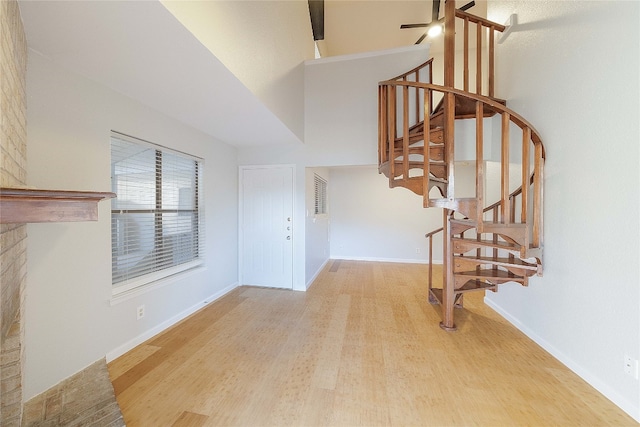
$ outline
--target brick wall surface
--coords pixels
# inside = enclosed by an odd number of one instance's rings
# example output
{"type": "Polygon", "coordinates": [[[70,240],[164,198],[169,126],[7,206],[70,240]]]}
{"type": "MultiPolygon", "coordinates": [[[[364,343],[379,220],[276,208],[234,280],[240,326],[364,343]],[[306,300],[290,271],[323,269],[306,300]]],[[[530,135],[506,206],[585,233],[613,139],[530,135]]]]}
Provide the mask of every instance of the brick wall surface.
{"type": "Polygon", "coordinates": [[[0,318],[0,323],[2,327],[2,336],[6,336],[20,310],[21,302],[21,288],[24,284],[26,275],[26,229],[25,225],[5,224],[0,226],[0,276],[2,280],[0,300],[2,304],[0,318]]]}
{"type": "Polygon", "coordinates": [[[2,344],[0,351],[0,380],[2,396],[2,409],[0,425],[5,426],[20,426],[22,407],[22,363],[23,357],[21,341],[21,330],[19,320],[13,323],[2,344]]]}
{"type": "Polygon", "coordinates": [[[17,186],[26,184],[26,79],[27,45],[17,2],[14,0],[4,1],[0,2],[0,67],[0,109],[2,113],[0,121],[0,135],[2,143],[0,145],[0,186],[17,186]]]}
{"type": "MultiPolygon", "coordinates": [[[[20,426],[22,411],[22,370],[24,355],[22,343],[24,335],[21,322],[26,271],[26,225],[0,225],[0,413],[0,426],[20,426]]],[[[0,187],[14,187],[26,185],[26,78],[27,46],[18,4],[15,0],[0,0],[0,187]]]]}

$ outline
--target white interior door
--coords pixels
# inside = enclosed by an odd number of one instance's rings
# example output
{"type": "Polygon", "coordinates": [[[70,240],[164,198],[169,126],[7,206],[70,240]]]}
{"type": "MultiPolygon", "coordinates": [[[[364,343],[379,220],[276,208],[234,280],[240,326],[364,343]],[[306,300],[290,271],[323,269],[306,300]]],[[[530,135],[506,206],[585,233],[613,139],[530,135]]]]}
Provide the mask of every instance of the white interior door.
{"type": "Polygon", "coordinates": [[[241,167],[241,174],[241,276],[242,284],[293,289],[293,166],[283,166],[281,167],[241,167]]]}

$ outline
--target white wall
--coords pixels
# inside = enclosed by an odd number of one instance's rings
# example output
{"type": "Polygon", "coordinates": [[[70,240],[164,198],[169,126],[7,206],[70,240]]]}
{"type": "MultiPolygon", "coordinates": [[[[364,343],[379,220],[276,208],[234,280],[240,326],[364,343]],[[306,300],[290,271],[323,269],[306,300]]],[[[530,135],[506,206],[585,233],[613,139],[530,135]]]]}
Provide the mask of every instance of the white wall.
{"type": "MultiPolygon", "coordinates": [[[[331,247],[331,258],[426,263],[428,259],[427,239],[423,236],[427,233],[442,226],[442,209],[424,209],[422,205],[422,197],[404,188],[389,189],[388,179],[383,175],[378,174],[376,166],[364,166],[355,168],[331,168],[330,175],[331,225],[330,229],[331,247]]],[[[434,262],[442,263],[442,244],[440,234],[434,241],[434,262]]]]}
{"type": "Polygon", "coordinates": [[[27,81],[28,123],[28,183],[35,188],[110,191],[110,130],[115,130],[187,152],[204,158],[204,179],[206,226],[206,267],[164,282],[165,286],[111,306],[110,202],[100,202],[98,222],[35,224],[28,225],[28,275],[26,289],[24,399],[29,399],[106,355],[117,355],[202,305],[203,301],[220,295],[235,286],[237,279],[237,173],[236,150],[117,93],[55,65],[35,52],[30,50],[27,81]],[[136,322],[136,306],[146,305],[146,317],[136,322]]]}
{"type": "Polygon", "coordinates": [[[360,55],[352,55],[307,61],[305,65],[305,139],[307,166],[336,166],[377,164],[378,158],[378,106],[378,82],[389,79],[408,71],[429,59],[429,45],[421,45],[411,48],[360,55]]]}
{"type": "MultiPolygon", "coordinates": [[[[322,237],[318,235],[324,232],[319,225],[307,232],[306,227],[310,224],[306,215],[308,191],[306,192],[308,167],[321,168],[342,165],[363,165],[377,162],[377,82],[392,77],[413,68],[426,60],[428,45],[394,51],[325,59],[305,62],[305,143],[263,147],[243,148],[238,151],[238,164],[244,165],[275,164],[296,164],[294,207],[294,290],[305,290],[321,265],[326,261],[316,250],[315,242],[322,237]],[[312,239],[308,246],[304,240],[308,237],[312,239]]],[[[330,204],[335,205],[333,199],[330,204]]]]}
{"type": "MultiPolygon", "coordinates": [[[[353,55],[305,62],[305,156],[307,166],[331,166],[330,202],[331,206],[331,258],[428,262],[427,240],[423,237],[425,233],[442,226],[442,211],[438,209],[423,209],[421,197],[405,189],[389,189],[387,179],[370,165],[377,163],[377,82],[393,77],[411,69],[429,58],[428,46],[373,54],[353,55]]],[[[475,159],[475,120],[456,121],[456,161],[475,159]]],[[[473,196],[475,181],[473,165],[462,162],[456,165],[457,180],[456,197],[473,196]]],[[[492,119],[485,119],[485,159],[492,158],[492,119]]],[[[441,235],[434,239],[434,261],[442,262],[441,235]]],[[[434,80],[441,83],[442,54],[435,58],[434,80]]]]}
{"type": "MultiPolygon", "coordinates": [[[[423,236],[427,233],[443,226],[443,213],[441,208],[423,208],[423,198],[405,188],[389,188],[388,178],[378,172],[376,166],[363,166],[359,167],[336,167],[330,169],[331,230],[331,259],[349,259],[422,263],[428,263],[428,240],[423,236]]],[[[457,197],[473,197],[475,193],[475,162],[458,162],[455,167],[457,197]]],[[[442,263],[442,234],[438,233],[433,240],[433,263],[442,263]]],[[[487,175],[487,180],[496,178],[487,175]]],[[[432,190],[434,195],[438,190],[432,190]]]]}
{"type": "Polygon", "coordinates": [[[545,1],[531,2],[491,1],[488,7],[489,19],[503,23],[511,13],[517,13],[518,25],[504,43],[497,46],[497,95],[508,100],[508,105],[527,119],[540,131],[546,148],[544,228],[544,277],[532,279],[528,288],[506,285],[496,294],[488,294],[487,301],[512,322],[640,422],[640,383],[623,371],[623,357],[626,353],[636,360],[640,358],[640,298],[639,201],[640,189],[639,146],[640,136],[639,41],[640,3],[624,1],[545,1]]]}
{"type": "Polygon", "coordinates": [[[329,228],[331,213],[331,200],[330,196],[332,186],[330,180],[329,170],[326,168],[307,168],[305,175],[306,183],[305,190],[306,194],[305,198],[306,202],[305,216],[306,220],[305,235],[305,281],[307,289],[320,272],[329,259],[330,253],[330,241],[329,228]],[[327,214],[315,215],[315,174],[327,182],[327,214]]]}
{"type": "Polygon", "coordinates": [[[301,140],[304,136],[304,93],[303,89],[304,73],[303,61],[314,57],[314,46],[307,1],[181,1],[163,0],[162,4],[187,28],[241,81],[301,140]]]}
{"type": "MultiPolygon", "coordinates": [[[[411,69],[429,59],[428,44],[412,48],[307,61],[305,65],[305,165],[310,166],[330,166],[329,205],[331,258],[373,259],[412,262],[426,262],[428,254],[424,234],[431,228],[437,228],[441,222],[440,210],[423,210],[421,197],[403,189],[389,190],[387,179],[379,175],[375,166],[369,166],[377,163],[377,84],[411,69]],[[381,211],[388,212],[391,206],[396,206],[400,220],[395,224],[383,220],[381,211]],[[334,166],[349,166],[340,169],[334,166]],[[436,218],[430,222],[427,218],[436,218]]],[[[313,273],[321,258],[308,253],[306,261],[312,263],[307,270],[307,279],[313,273]]],[[[308,231],[307,236],[324,232],[323,225],[315,223],[316,232],[308,231]]],[[[315,243],[309,242],[306,250],[314,248],[315,243]]],[[[307,220],[307,226],[315,225],[307,220]]]]}

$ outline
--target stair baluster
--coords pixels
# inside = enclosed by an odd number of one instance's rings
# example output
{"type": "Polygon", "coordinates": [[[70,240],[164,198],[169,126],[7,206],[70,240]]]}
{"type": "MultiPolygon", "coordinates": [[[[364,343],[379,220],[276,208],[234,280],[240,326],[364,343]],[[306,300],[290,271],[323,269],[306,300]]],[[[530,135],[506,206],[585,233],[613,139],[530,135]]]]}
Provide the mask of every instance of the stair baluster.
{"type": "Polygon", "coordinates": [[[523,117],[506,107],[505,101],[494,98],[495,82],[495,31],[505,31],[504,26],[456,9],[453,0],[447,0],[445,4],[444,86],[436,85],[432,80],[433,59],[393,79],[379,83],[379,172],[388,176],[390,187],[404,187],[422,196],[424,207],[439,207],[443,209],[443,227],[425,235],[429,240],[429,262],[428,285],[429,302],[442,304],[442,329],[455,330],[454,307],[462,307],[463,293],[487,289],[495,291],[500,284],[512,281],[527,286],[529,276],[542,273],[542,193],[544,150],[539,134],[523,117]],[[455,120],[472,118],[476,128],[475,143],[475,195],[472,199],[455,197],[455,120]],[[494,190],[500,200],[489,206],[485,206],[486,180],[484,150],[484,120],[497,114],[501,116],[500,148],[500,188],[494,190]],[[510,193],[511,163],[511,135],[517,127],[522,131],[522,149],[521,186],[510,193]],[[462,88],[455,88],[455,19],[463,19],[464,30],[462,88]],[[433,288],[433,236],[443,232],[443,287],[433,288]],[[469,27],[476,24],[476,59],[475,92],[470,92],[469,27]],[[488,63],[488,85],[483,85],[482,63],[488,63]],[[488,31],[488,46],[483,50],[482,37],[488,31]],[[433,198],[429,192],[436,186],[441,196],[433,198]],[[473,229],[477,235],[473,238],[464,237],[464,233],[473,229]],[[488,55],[484,62],[482,55],[488,55]]]}

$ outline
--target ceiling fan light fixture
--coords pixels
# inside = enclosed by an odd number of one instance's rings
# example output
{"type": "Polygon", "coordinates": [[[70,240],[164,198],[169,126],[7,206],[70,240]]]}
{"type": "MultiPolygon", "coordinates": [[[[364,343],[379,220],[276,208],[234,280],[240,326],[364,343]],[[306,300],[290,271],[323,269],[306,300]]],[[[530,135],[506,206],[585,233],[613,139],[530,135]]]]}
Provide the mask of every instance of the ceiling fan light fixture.
{"type": "Polygon", "coordinates": [[[439,36],[443,31],[443,26],[440,24],[436,25],[434,25],[430,27],[427,33],[429,37],[433,38],[439,36]]]}

